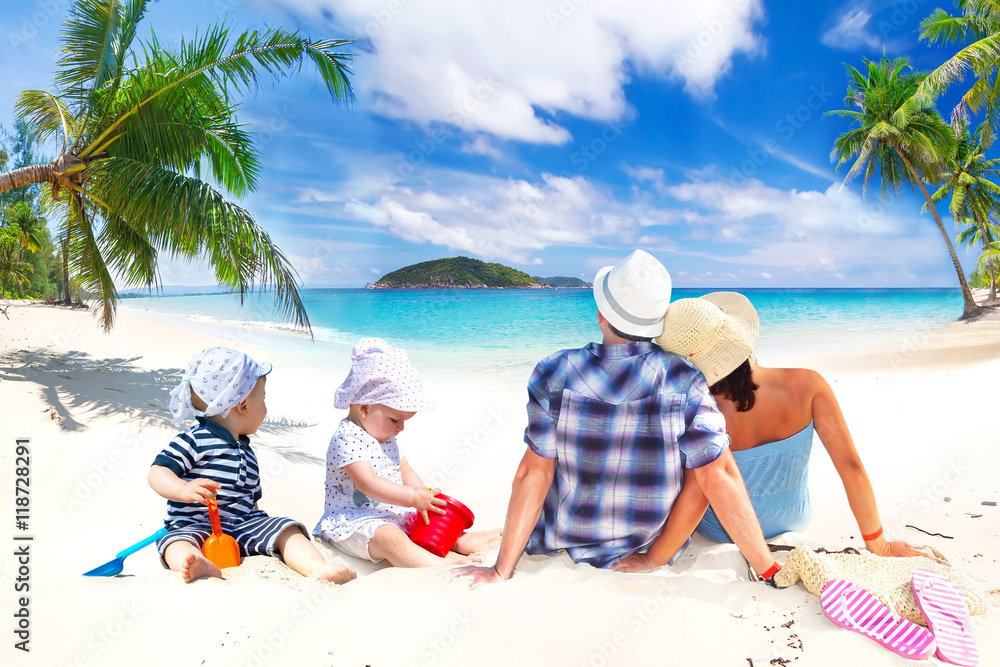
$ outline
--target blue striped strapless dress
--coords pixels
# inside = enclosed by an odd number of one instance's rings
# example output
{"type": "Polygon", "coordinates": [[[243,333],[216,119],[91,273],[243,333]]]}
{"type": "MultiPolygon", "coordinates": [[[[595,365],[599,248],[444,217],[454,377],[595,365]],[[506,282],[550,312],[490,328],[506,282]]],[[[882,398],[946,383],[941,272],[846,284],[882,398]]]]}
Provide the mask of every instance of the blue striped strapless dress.
{"type": "MultiPolygon", "coordinates": [[[[804,530],[811,517],[811,503],[807,484],[809,458],[813,440],[814,428],[811,422],[805,429],[788,438],[741,451],[733,451],[733,455],[742,475],[765,538],[770,539],[782,533],[804,530]]],[[[710,506],[697,529],[698,533],[717,542],[733,542],[720,523],[713,510],[710,506]]]]}

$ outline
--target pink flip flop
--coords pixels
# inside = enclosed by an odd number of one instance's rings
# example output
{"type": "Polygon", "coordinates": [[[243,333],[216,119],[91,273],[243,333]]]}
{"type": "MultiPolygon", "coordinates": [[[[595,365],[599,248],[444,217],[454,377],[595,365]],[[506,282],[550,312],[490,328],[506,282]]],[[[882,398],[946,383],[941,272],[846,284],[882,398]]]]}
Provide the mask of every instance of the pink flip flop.
{"type": "Polygon", "coordinates": [[[950,580],[943,575],[924,569],[914,570],[912,581],[912,589],[914,597],[936,639],[937,647],[936,656],[946,662],[967,667],[973,667],[979,663],[978,651],[971,631],[969,610],[965,600],[950,580]]]}
{"type": "Polygon", "coordinates": [[[827,616],[838,625],[866,636],[898,654],[911,659],[926,659],[933,655],[936,646],[934,636],[924,628],[898,616],[894,611],[880,602],[872,593],[857,585],[843,580],[831,580],[823,589],[820,603],[827,616]]]}

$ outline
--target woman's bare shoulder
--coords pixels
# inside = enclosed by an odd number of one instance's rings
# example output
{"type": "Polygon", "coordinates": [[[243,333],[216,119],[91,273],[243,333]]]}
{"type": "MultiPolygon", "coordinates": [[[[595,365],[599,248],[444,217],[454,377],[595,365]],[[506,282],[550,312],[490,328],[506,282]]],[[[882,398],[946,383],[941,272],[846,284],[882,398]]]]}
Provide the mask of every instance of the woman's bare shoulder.
{"type": "Polygon", "coordinates": [[[775,382],[780,385],[790,394],[808,401],[818,393],[826,390],[829,386],[821,374],[814,370],[803,368],[777,368],[769,370],[775,382]]]}

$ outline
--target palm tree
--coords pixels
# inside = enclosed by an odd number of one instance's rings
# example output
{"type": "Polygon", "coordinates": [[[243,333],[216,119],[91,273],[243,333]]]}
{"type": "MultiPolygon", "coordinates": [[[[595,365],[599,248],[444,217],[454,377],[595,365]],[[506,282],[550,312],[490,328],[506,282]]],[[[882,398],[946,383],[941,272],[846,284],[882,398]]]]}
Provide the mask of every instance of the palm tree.
{"type": "Polygon", "coordinates": [[[996,79],[1000,56],[998,45],[1000,38],[1000,3],[996,0],[955,0],[958,11],[954,16],[939,7],[920,23],[920,39],[934,45],[969,44],[926,76],[920,87],[919,94],[927,101],[946,90],[951,83],[963,80],[968,73],[975,80],[953,111],[951,120],[953,124],[959,119],[968,121],[969,112],[977,114],[985,108],[985,121],[995,135],[1000,129],[1000,92],[996,79]]]}
{"type": "MultiPolygon", "coordinates": [[[[932,196],[933,202],[939,202],[951,193],[949,208],[957,227],[962,219],[972,219],[979,228],[984,244],[984,249],[988,250],[986,225],[990,214],[1000,210],[1000,187],[992,180],[1000,176],[1000,159],[987,159],[986,152],[992,144],[994,136],[985,122],[970,136],[967,123],[959,120],[955,127],[956,139],[950,146],[951,150],[943,153],[940,177],[944,182],[932,196]]],[[[990,279],[991,289],[987,304],[994,305],[997,301],[994,281],[990,279]]]]}
{"type": "Polygon", "coordinates": [[[34,270],[31,265],[21,260],[19,256],[21,244],[18,233],[12,227],[0,227],[0,275],[3,279],[0,283],[0,296],[6,295],[8,280],[12,277],[16,284],[20,285],[29,280],[27,274],[34,270]]]}
{"type": "Polygon", "coordinates": [[[974,287],[987,287],[991,290],[986,305],[994,305],[996,301],[995,291],[996,283],[996,268],[1000,263],[995,256],[991,255],[990,251],[1000,248],[1000,227],[993,219],[987,218],[983,224],[972,218],[966,217],[957,221],[961,227],[956,239],[959,244],[964,244],[971,248],[982,245],[983,252],[977,262],[977,266],[970,278],[970,284],[974,287]]]}
{"type": "Polygon", "coordinates": [[[913,96],[925,75],[912,71],[907,58],[898,58],[890,61],[884,53],[880,61],[864,60],[867,73],[846,65],[849,83],[844,103],[849,109],[830,111],[823,115],[838,115],[849,119],[857,126],[836,138],[831,156],[837,160],[838,168],[854,159],[843,185],[863,173],[863,192],[867,191],[870,179],[877,175],[880,180],[883,199],[889,189],[896,191],[904,181],[919,188],[947,247],[961,286],[964,302],[962,320],[982,313],[973,298],[953,245],[927,189],[923,178],[937,179],[939,157],[954,141],[954,134],[935,109],[913,96]]]}
{"type": "Polygon", "coordinates": [[[70,269],[88,291],[99,296],[105,330],[112,326],[117,295],[113,274],[125,285],[150,288],[158,284],[157,253],[192,258],[206,255],[220,284],[229,286],[243,296],[256,286],[273,286],[283,314],[302,326],[310,326],[295,283],[296,275],[284,254],[250,213],[200,177],[202,168],[229,194],[239,198],[257,188],[260,160],[251,136],[237,120],[234,96],[254,90],[264,75],[278,79],[298,71],[306,60],[315,66],[334,102],[353,100],[345,40],[314,41],[280,28],[245,32],[233,38],[225,25],[215,25],[171,50],[153,36],[143,43],[135,37],[149,0],[76,0],[61,34],[63,55],[56,64],[55,91],[27,90],[19,98],[15,112],[44,140],[53,136],[63,144],[52,163],[27,166],[0,175],[0,192],[33,183],[49,183],[45,197],[46,211],[62,220],[58,233],[66,262],[65,283],[70,269]]]}
{"type": "Polygon", "coordinates": [[[12,234],[17,248],[16,261],[20,263],[23,258],[23,251],[37,252],[42,249],[44,231],[46,223],[45,219],[35,213],[27,202],[21,201],[9,207],[4,216],[4,225],[12,234]]]}

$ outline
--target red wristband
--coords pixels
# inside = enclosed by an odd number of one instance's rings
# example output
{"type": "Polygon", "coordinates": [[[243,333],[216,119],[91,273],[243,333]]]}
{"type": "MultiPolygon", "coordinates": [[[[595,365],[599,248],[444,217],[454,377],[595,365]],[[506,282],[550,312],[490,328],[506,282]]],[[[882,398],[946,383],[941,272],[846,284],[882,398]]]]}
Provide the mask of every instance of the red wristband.
{"type": "Polygon", "coordinates": [[[770,568],[762,574],[758,576],[763,580],[767,580],[772,578],[782,567],[775,561],[770,568]]]}
{"type": "Polygon", "coordinates": [[[883,528],[880,526],[876,532],[869,535],[862,535],[863,540],[867,542],[867,541],[871,541],[875,540],[883,534],[883,528]]]}

